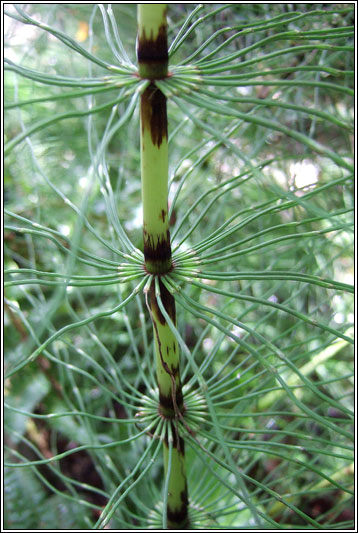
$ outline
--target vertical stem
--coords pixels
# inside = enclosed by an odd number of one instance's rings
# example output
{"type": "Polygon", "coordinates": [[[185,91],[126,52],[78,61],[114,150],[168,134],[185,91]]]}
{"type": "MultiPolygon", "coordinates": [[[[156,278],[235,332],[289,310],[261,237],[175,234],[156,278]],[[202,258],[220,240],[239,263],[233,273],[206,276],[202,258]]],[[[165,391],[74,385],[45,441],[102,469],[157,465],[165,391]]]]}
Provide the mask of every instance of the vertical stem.
{"type": "Polygon", "coordinates": [[[160,274],[168,272],[172,266],[168,214],[168,152],[166,98],[152,82],[141,96],[141,165],[143,212],[143,232],[145,265],[148,272],[155,274],[160,274]]]}
{"type": "Polygon", "coordinates": [[[143,232],[145,267],[148,272],[154,275],[149,291],[150,300],[149,305],[155,341],[156,364],[159,395],[159,412],[171,427],[173,438],[170,469],[168,468],[169,452],[168,437],[163,443],[165,476],[170,471],[168,487],[167,512],[167,524],[169,529],[185,529],[188,525],[188,504],[184,449],[184,441],[179,435],[177,423],[184,409],[179,367],[179,350],[178,343],[158,305],[159,298],[172,322],[176,325],[176,315],[175,300],[161,281],[160,277],[170,271],[172,267],[171,248],[168,215],[168,143],[166,98],[156,85],[155,80],[165,78],[168,72],[168,59],[166,9],[166,4],[138,4],[138,41],[137,54],[140,77],[152,81],[141,97],[140,117],[141,121],[141,167],[143,214],[143,232]]]}

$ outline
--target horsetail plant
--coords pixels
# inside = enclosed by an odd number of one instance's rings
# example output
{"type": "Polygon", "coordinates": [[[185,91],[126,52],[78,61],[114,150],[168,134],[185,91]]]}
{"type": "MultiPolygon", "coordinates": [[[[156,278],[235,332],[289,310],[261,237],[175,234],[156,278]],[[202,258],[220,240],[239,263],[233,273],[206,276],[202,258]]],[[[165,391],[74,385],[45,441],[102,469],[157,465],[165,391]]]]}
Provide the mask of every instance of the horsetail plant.
{"type": "Polygon", "coordinates": [[[188,523],[188,501],[185,468],[184,441],[171,423],[182,417],[184,408],[180,375],[179,349],[177,340],[159,307],[157,296],[159,296],[173,324],[176,325],[176,311],[174,298],[159,278],[172,270],[172,259],[168,213],[168,135],[166,98],[154,82],[167,77],[168,69],[167,25],[166,16],[167,6],[163,4],[138,4],[138,42],[137,51],[139,76],[151,82],[141,95],[140,107],[141,127],[141,168],[143,216],[144,262],[146,271],[151,274],[147,290],[150,295],[149,306],[153,327],[155,343],[157,378],[159,394],[159,412],[168,422],[171,429],[164,443],[164,457],[165,473],[168,478],[168,492],[167,509],[168,527],[175,529],[187,528],[188,523]],[[170,435],[172,446],[169,453],[168,440],[170,435]]]}
{"type": "Polygon", "coordinates": [[[6,523],[9,529],[191,529],[347,529],[353,526],[352,278],[353,212],[353,8],[346,4],[167,4],[53,4],[5,5],[8,43],[5,65],[6,126],[5,211],[5,331],[6,523]]]}

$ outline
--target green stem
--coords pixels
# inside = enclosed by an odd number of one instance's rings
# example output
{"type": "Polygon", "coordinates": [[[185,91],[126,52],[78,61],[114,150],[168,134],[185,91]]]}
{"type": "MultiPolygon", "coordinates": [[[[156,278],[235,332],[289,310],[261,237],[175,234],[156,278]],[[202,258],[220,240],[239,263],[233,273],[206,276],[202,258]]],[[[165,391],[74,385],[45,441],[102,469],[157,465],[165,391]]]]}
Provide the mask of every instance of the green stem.
{"type": "Polygon", "coordinates": [[[168,59],[166,23],[166,4],[138,4],[138,44],[137,53],[140,78],[153,80],[141,96],[141,162],[143,213],[143,230],[145,265],[148,272],[155,274],[161,274],[169,271],[171,267],[171,253],[168,216],[168,144],[166,98],[155,84],[155,80],[167,76],[168,59]]]}
{"type": "Polygon", "coordinates": [[[162,92],[152,82],[141,96],[141,165],[143,212],[143,230],[145,265],[148,272],[154,274],[160,274],[168,272],[171,268],[172,263],[168,216],[168,149],[167,126],[166,99],[162,92]]]}
{"type": "Polygon", "coordinates": [[[166,494],[164,500],[166,507],[163,517],[163,527],[170,529],[184,529],[188,527],[188,503],[184,448],[184,440],[179,434],[178,421],[183,416],[184,408],[179,367],[179,348],[177,340],[170,328],[160,308],[162,306],[172,322],[176,325],[176,315],[175,300],[161,280],[161,276],[172,269],[172,256],[170,238],[168,212],[168,143],[166,97],[156,85],[156,80],[166,78],[168,71],[168,59],[166,9],[166,4],[138,4],[138,45],[137,52],[139,76],[151,82],[142,95],[140,111],[141,123],[141,167],[143,214],[143,233],[145,270],[152,275],[144,293],[150,298],[147,302],[153,325],[155,345],[157,379],[159,392],[159,414],[166,420],[168,429],[163,444],[165,483],[166,494]]]}

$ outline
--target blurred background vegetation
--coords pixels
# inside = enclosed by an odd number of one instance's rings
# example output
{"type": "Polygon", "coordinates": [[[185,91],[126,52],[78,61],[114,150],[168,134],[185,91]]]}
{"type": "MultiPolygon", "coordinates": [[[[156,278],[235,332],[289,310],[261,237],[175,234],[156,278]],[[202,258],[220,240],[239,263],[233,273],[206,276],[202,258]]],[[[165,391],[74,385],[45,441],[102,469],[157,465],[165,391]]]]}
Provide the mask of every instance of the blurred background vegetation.
{"type": "MultiPolygon", "coordinates": [[[[232,459],[244,475],[251,504],[278,528],[323,527],[348,530],[354,526],[352,461],[353,351],[349,341],[353,331],[353,252],[353,175],[331,158],[269,127],[211,112],[184,100],[185,111],[169,99],[168,106],[172,216],[171,223],[175,246],[202,217],[181,247],[189,248],[212,235],[229,220],[243,223],[223,240],[228,252],[243,251],[231,260],[202,267],[227,274],[224,285],[217,279],[204,279],[209,291],[184,283],[186,296],[226,315],[216,325],[192,313],[194,307],[178,310],[178,328],[206,381],[223,433],[230,444],[232,459]],[[334,281],[328,285],[263,275],[271,271],[311,275],[334,281]],[[274,379],[278,373],[292,392],[292,398],[274,379]],[[252,272],[246,279],[230,279],[232,272],[252,272]],[[219,323],[247,345],[241,344],[218,327],[219,323]],[[271,343],[292,365],[269,350],[271,343]],[[211,292],[218,287],[230,294],[211,292]],[[266,363],[254,359],[257,352],[266,363]]],[[[11,374],[5,383],[6,446],[5,491],[6,529],[91,529],[122,480],[132,483],[131,472],[148,447],[149,437],[133,438],[140,431],[133,420],[138,410],[138,398],[132,389],[148,395],[142,372],[154,383],[151,359],[151,325],[141,296],[124,309],[65,333],[34,360],[29,356],[46,339],[65,326],[115,307],[133,290],[131,285],[91,283],[91,277],[106,274],[106,261],[117,262],[116,215],[135,246],[142,249],[138,108],[103,151],[110,187],[105,191],[100,180],[93,179],[96,154],[113,111],[110,105],[97,114],[70,117],[43,127],[42,122],[63,113],[85,112],[92,106],[105,105],[117,96],[117,89],[83,95],[83,89],[47,84],[14,73],[10,66],[5,77],[5,142],[9,142],[38,123],[38,130],[8,153],[4,177],[6,289],[4,329],[6,370],[11,374]],[[84,287],[68,285],[68,272],[89,281],[84,287]],[[133,437],[127,445],[105,446],[133,437]],[[54,273],[64,277],[43,277],[38,272],[54,273]],[[93,263],[77,261],[80,255],[93,263]]],[[[263,43],[245,55],[246,72],[287,69],[280,73],[253,77],[256,84],[216,87],[219,102],[267,121],[273,119],[328,148],[352,165],[353,123],[353,53],[343,48],[353,44],[353,38],[335,36],[328,42],[337,48],[302,50],[269,61],[260,57],[288,46],[286,41],[264,41],[278,30],[269,28],[240,34],[214,57],[263,43]],[[332,121],[295,110],[294,105],[326,112],[332,121]],[[246,97],[279,104],[275,107],[239,99],[246,97]],[[293,81],[285,85],[265,85],[270,80],[293,81]],[[316,73],[303,67],[320,66],[316,73]]],[[[290,12],[337,11],[328,17],[310,14],[287,28],[299,32],[351,27],[355,20],[351,4],[233,4],[211,15],[222,4],[206,4],[199,16],[209,16],[190,33],[171,61],[179,65],[217,30],[227,27],[208,46],[205,55],[224,45],[235,32],[229,26],[262,23],[290,12]]],[[[205,470],[196,450],[188,446],[189,491],[199,526],[226,528],[256,527],[254,511],[237,498],[237,478],[221,465],[228,459],[209,416],[201,442],[219,460],[211,466],[204,455],[205,470]]],[[[5,58],[32,71],[77,78],[97,78],[105,74],[101,67],[86,60],[48,32],[5,15],[5,58]]],[[[32,17],[67,34],[104,61],[114,64],[101,14],[94,4],[48,4],[19,5],[32,17]]],[[[144,480],[135,485],[110,521],[110,528],[144,528],[157,520],[153,502],[161,502],[162,470],[158,460],[144,480]]],[[[135,64],[136,4],[114,4],[112,8],[124,48],[135,64]]],[[[174,39],[186,16],[199,5],[169,4],[169,44],[174,39]]],[[[196,383],[192,367],[186,362],[182,371],[185,383],[196,383]]],[[[117,105],[118,118],[128,109],[128,100],[117,105]]],[[[13,4],[5,10],[18,17],[13,4]]],[[[303,44],[290,39],[292,49],[303,44]]],[[[209,251],[221,250],[218,242],[209,251]]]]}

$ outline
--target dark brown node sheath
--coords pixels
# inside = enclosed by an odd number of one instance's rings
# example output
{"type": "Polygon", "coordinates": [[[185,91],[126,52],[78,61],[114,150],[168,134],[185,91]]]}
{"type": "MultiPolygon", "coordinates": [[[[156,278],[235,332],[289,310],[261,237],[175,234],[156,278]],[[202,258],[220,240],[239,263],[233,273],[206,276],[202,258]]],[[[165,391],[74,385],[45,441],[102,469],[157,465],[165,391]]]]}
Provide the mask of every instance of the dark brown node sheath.
{"type": "Polygon", "coordinates": [[[156,238],[151,235],[143,228],[143,239],[144,247],[143,249],[145,261],[145,265],[148,272],[155,274],[161,274],[170,271],[172,266],[170,237],[169,230],[166,231],[166,236],[156,238]]]}
{"type": "MultiPolygon", "coordinates": [[[[159,26],[158,33],[155,38],[151,35],[148,36],[144,28],[138,37],[137,52],[137,56],[139,68],[139,74],[141,78],[152,79],[161,79],[167,77],[168,67],[168,57],[167,34],[167,26],[165,22],[159,26]]],[[[164,20],[166,20],[166,11],[164,14],[164,20]]]]}
{"type": "Polygon", "coordinates": [[[167,511],[167,521],[168,529],[174,529],[176,530],[187,529],[189,525],[188,511],[188,507],[187,488],[181,492],[180,497],[181,495],[181,500],[182,504],[179,510],[175,509],[176,510],[172,510],[168,504],[167,511]]]}

